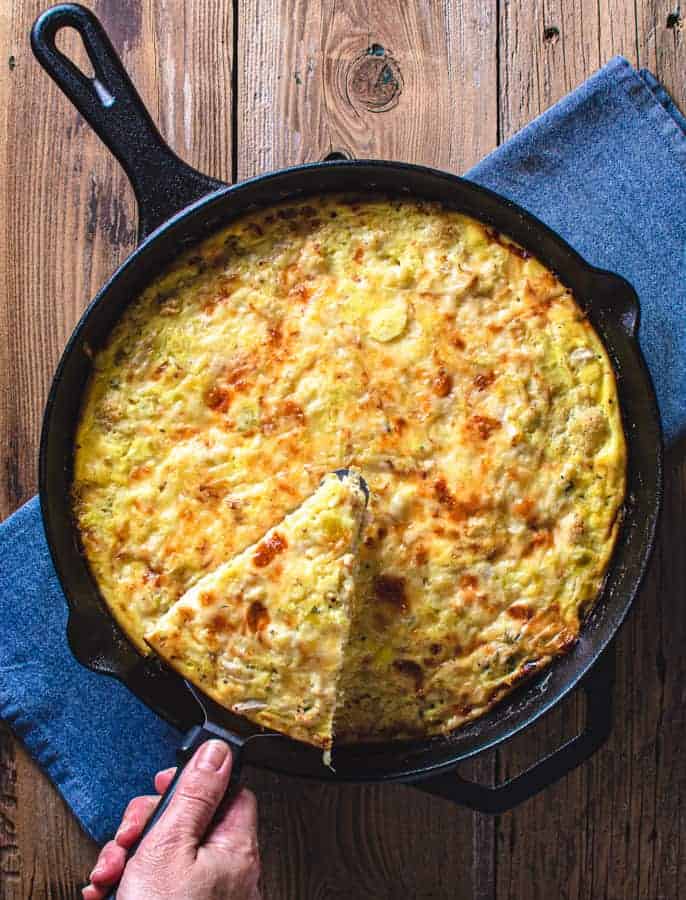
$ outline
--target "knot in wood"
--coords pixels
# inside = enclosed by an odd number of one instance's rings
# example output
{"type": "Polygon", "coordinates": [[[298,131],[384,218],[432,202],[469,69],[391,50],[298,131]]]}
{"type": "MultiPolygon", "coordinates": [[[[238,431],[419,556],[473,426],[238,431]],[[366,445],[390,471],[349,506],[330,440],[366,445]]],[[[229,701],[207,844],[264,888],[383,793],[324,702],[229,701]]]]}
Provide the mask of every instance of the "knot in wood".
{"type": "Polygon", "coordinates": [[[346,81],[347,99],[354,108],[361,108],[371,112],[384,112],[395,107],[399,101],[403,86],[402,75],[397,61],[380,44],[373,44],[351,62],[346,81]]]}

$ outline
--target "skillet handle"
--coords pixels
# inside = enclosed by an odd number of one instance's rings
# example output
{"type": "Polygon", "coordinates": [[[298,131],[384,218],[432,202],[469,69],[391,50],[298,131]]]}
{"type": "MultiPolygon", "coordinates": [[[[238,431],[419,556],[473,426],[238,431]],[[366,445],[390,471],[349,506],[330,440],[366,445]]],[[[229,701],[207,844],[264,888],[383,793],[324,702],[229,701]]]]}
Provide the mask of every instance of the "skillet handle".
{"type": "Polygon", "coordinates": [[[581,686],[585,693],[587,710],[584,730],[555,751],[538,762],[521,774],[493,788],[463,779],[455,773],[439,776],[415,783],[415,787],[483,813],[500,814],[512,809],[555,783],[591,757],[606,741],[612,729],[615,662],[615,650],[612,644],[604,653],[583,681],[581,686]]]}
{"type": "Polygon", "coordinates": [[[122,165],[134,189],[139,212],[139,241],[144,238],[175,213],[199,198],[225,187],[223,183],[204,175],[186,164],[164,142],[130,79],[100,22],[92,12],[78,4],[67,3],[52,7],[37,18],[31,32],[31,46],[37,59],[122,165]],[[82,39],[95,73],[93,78],[87,77],[56,45],[55,36],[63,28],[74,28],[82,39]]]}
{"type": "MultiPolygon", "coordinates": [[[[127,854],[127,862],[134,856],[143,840],[154,827],[166,810],[175,794],[180,778],[187,764],[201,745],[211,739],[219,739],[224,740],[230,745],[232,753],[232,767],[229,783],[222,804],[231,803],[240,789],[240,782],[243,760],[244,742],[237,740],[228,740],[226,732],[218,733],[209,728],[196,726],[189,730],[177,752],[177,769],[174,778],[161,798],[155,811],[148,821],[139,838],[130,849],[127,854]]],[[[112,900],[116,899],[117,886],[115,886],[107,896],[107,900],[112,900]]]]}

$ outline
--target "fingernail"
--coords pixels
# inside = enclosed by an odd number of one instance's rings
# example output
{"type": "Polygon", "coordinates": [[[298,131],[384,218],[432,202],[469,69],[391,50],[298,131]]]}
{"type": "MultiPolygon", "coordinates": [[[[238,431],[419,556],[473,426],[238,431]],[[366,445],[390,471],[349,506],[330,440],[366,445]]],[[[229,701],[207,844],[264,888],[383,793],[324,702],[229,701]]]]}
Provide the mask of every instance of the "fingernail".
{"type": "Polygon", "coordinates": [[[133,823],[131,820],[125,818],[122,821],[115,835],[115,839],[121,836],[127,832],[132,827],[133,823]]]}
{"type": "Polygon", "coordinates": [[[94,878],[96,879],[102,874],[104,870],[101,865],[97,865],[91,872],[88,879],[92,882],[94,878]]]}
{"type": "Polygon", "coordinates": [[[212,771],[218,771],[222,766],[227,757],[229,750],[228,745],[222,741],[216,740],[210,740],[205,743],[201,749],[197,759],[197,768],[212,771]]]}

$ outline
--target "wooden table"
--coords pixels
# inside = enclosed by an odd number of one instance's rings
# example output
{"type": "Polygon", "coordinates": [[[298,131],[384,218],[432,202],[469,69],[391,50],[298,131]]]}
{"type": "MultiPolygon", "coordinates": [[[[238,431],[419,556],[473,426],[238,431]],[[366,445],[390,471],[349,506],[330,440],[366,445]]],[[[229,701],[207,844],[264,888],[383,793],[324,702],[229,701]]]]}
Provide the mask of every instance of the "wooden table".
{"type": "MultiPolygon", "coordinates": [[[[405,159],[460,173],[618,53],[653,70],[683,108],[686,104],[686,33],[674,3],[651,0],[272,0],[91,0],[165,137],[193,165],[228,182],[337,151],[355,156],[405,159]]],[[[666,509],[650,579],[618,643],[616,722],[611,741],[590,763],[512,813],[491,819],[405,787],[320,787],[251,771],[247,779],[260,799],[265,899],[280,900],[415,898],[667,898],[686,897],[686,808],[686,704],[686,557],[683,540],[686,512],[684,451],[669,466],[666,509]]],[[[51,375],[66,339],[90,296],[135,245],[136,221],[132,195],[121,170],[32,58],[27,31],[46,0],[5,0],[0,5],[0,186],[0,439],[3,450],[0,511],[4,517],[35,493],[39,422],[51,375]]],[[[6,728],[0,731],[0,898],[74,898],[98,851],[80,829],[58,795],[6,728]]],[[[523,737],[465,767],[466,774],[488,781],[508,777],[581,725],[581,702],[574,697],[523,737]]]]}

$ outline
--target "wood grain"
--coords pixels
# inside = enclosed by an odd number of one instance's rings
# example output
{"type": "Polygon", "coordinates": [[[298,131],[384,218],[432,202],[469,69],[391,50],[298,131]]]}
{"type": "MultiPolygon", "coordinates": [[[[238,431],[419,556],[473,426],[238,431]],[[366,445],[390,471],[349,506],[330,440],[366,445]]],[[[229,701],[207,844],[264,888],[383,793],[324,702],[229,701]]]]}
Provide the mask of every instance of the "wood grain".
{"type": "MultiPolygon", "coordinates": [[[[271,169],[321,159],[334,150],[355,157],[397,158],[458,171],[464,170],[496,145],[497,129],[495,3],[319,2],[292,1],[268,5],[249,0],[240,4],[238,91],[238,178],[271,169]],[[394,81],[403,85],[394,96],[394,81]]],[[[297,783],[254,772],[249,779],[261,802],[265,900],[288,898],[436,898],[450,895],[458,899],[491,897],[494,847],[494,822],[407,787],[376,786],[336,789],[297,783]],[[435,852],[436,843],[449,844],[449,852],[435,852]]],[[[464,767],[471,777],[492,778],[494,756],[464,767]]]]}
{"type": "Polygon", "coordinates": [[[446,2],[407,3],[402,0],[292,0],[266,5],[255,0],[240,3],[238,91],[238,174],[240,179],[284,165],[320,160],[333,151],[356,157],[394,158],[462,171],[495,146],[497,109],[496,90],[496,0],[458,4],[446,2]]]}
{"type": "MultiPolygon", "coordinates": [[[[619,52],[654,71],[684,108],[686,104],[686,32],[676,5],[656,0],[271,0],[99,0],[89,3],[102,19],[166,139],[194,166],[226,180],[322,157],[329,153],[399,158],[461,172],[619,52]]],[[[638,608],[619,640],[616,726],[610,743],[588,765],[519,809],[497,819],[482,817],[405,786],[327,788],[251,770],[248,779],[260,798],[265,900],[399,898],[564,898],[675,900],[686,893],[682,844],[686,771],[681,750],[685,743],[686,563],[682,545],[686,518],[686,466],[672,463],[659,548],[638,608]]],[[[135,244],[135,208],[122,172],[29,54],[27,32],[44,2],[7,0],[0,7],[0,436],[3,448],[0,513],[4,517],[35,491],[35,458],[42,405],[59,352],[89,297],[135,244]]],[[[74,897],[97,853],[53,789],[7,731],[0,727],[0,900],[74,897]]],[[[573,697],[524,736],[464,767],[463,774],[486,781],[513,775],[583,724],[583,705],[573,697]]],[[[63,44],[78,54],[75,40],[63,44]]]]}
{"type": "MultiPolygon", "coordinates": [[[[675,900],[683,894],[686,863],[679,847],[684,824],[681,802],[686,786],[686,767],[679,763],[677,750],[686,740],[683,687],[686,668],[681,650],[686,620],[679,610],[686,586],[686,563],[680,547],[685,523],[684,464],[672,461],[667,477],[667,501],[658,548],[649,578],[630,620],[618,639],[615,727],[608,745],[583,767],[547,792],[500,819],[495,892],[496,898],[549,898],[552,885],[559,885],[567,898],[632,898],[675,900]]],[[[500,120],[503,140],[617,54],[625,55],[632,63],[653,69],[683,108],[686,104],[686,43],[680,28],[666,28],[671,5],[647,2],[634,4],[617,0],[565,3],[504,2],[501,12],[501,73],[500,120]]],[[[583,712],[577,699],[548,715],[540,725],[499,752],[498,773],[509,776],[523,767],[533,754],[554,746],[583,724],[583,712]]]]}
{"type": "MultiPolygon", "coordinates": [[[[35,492],[36,453],[42,408],[55,364],[70,332],[90,297],[135,245],[136,221],[133,196],[118,165],[35,61],[27,44],[30,26],[46,2],[0,3],[0,129],[0,165],[2,173],[0,241],[0,442],[3,448],[3,476],[0,480],[0,515],[5,516],[35,492]]],[[[198,0],[179,3],[126,0],[102,0],[89,4],[102,20],[142,96],[171,144],[191,163],[219,177],[231,178],[231,88],[233,19],[231,0],[198,0]]],[[[73,898],[89,873],[98,850],[83,834],[58,795],[3,726],[0,732],[0,898],[73,898]]],[[[84,65],[85,53],[76,34],[59,38],[60,45],[84,65]]]]}

